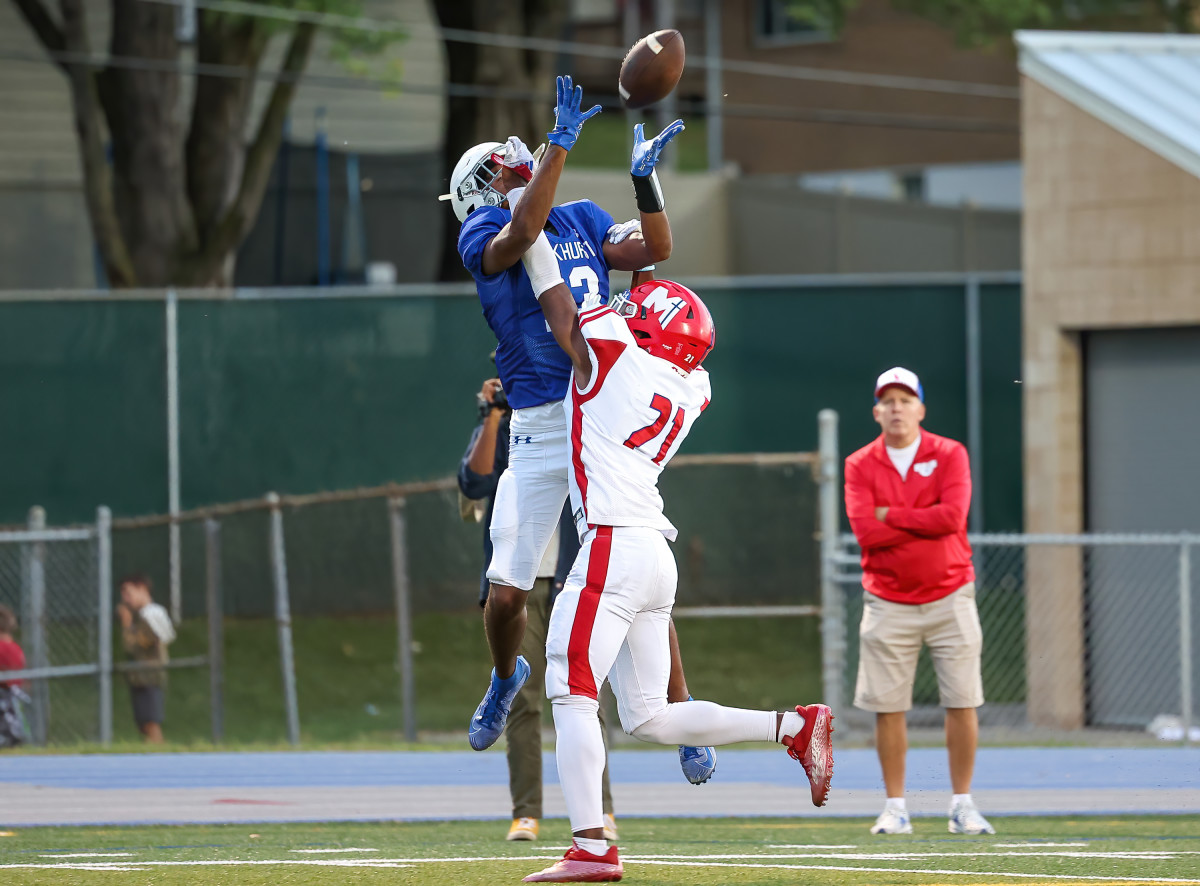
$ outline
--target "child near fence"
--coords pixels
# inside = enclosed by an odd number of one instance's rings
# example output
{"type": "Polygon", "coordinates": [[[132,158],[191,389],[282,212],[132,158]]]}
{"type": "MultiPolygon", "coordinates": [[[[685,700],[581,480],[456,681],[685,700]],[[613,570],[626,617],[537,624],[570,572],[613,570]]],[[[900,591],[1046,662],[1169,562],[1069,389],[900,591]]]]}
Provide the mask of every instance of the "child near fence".
{"type": "MultiPolygon", "coordinates": [[[[0,748],[12,747],[24,743],[27,739],[21,708],[23,702],[27,703],[29,699],[22,689],[22,680],[0,681],[0,748]]],[[[22,648],[14,639],[17,628],[17,619],[10,608],[0,604],[0,672],[25,669],[25,657],[22,648]]]]}
{"type": "Polygon", "coordinates": [[[165,717],[164,693],[167,681],[166,666],[169,658],[167,647],[175,638],[175,631],[168,612],[152,600],[151,578],[141,573],[127,576],[119,583],[121,602],[117,608],[125,650],[134,665],[127,673],[135,722],[145,741],[157,744],[163,741],[162,725],[165,717]]]}

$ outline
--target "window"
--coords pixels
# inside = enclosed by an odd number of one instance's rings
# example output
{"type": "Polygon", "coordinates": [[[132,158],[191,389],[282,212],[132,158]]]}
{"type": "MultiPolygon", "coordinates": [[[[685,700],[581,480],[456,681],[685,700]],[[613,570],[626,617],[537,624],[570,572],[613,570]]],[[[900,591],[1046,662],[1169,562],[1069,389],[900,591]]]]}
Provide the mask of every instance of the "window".
{"type": "Polygon", "coordinates": [[[832,28],[826,11],[821,8],[821,4],[802,0],[756,0],[756,37],[760,44],[787,44],[828,41],[832,39],[832,28]]]}

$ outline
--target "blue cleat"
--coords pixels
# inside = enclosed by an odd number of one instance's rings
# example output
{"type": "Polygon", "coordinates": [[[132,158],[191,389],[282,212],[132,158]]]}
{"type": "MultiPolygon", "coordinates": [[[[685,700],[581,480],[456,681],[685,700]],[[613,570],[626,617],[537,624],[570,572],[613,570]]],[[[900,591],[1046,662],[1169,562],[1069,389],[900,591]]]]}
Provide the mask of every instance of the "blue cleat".
{"type": "Polygon", "coordinates": [[[469,730],[469,743],[474,750],[481,751],[490,747],[497,741],[505,726],[513,700],[530,675],[530,667],[526,659],[519,655],[516,660],[516,669],[511,677],[505,680],[499,680],[493,668],[490,684],[470,723],[469,730]]]}
{"type": "Polygon", "coordinates": [[[685,776],[690,783],[697,785],[707,782],[714,773],[716,765],[716,753],[714,747],[701,747],[679,746],[679,754],[681,766],[685,776]]]}

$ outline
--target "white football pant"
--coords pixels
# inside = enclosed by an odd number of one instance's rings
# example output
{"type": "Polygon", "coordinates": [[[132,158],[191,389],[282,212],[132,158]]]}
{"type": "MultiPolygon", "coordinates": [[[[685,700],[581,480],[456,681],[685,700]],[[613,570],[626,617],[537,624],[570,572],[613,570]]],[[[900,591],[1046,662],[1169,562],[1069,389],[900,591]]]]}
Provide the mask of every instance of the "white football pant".
{"type": "Polygon", "coordinates": [[[493,552],[487,573],[489,581],[529,591],[533,586],[543,555],[559,522],[568,492],[567,469],[569,457],[566,417],[561,400],[539,406],[514,410],[510,426],[509,462],[497,485],[490,528],[493,552]]]}
{"type": "Polygon", "coordinates": [[[554,605],[547,636],[546,693],[553,703],[559,773],[573,832],[602,826],[601,777],[605,759],[597,714],[597,691],[606,678],[611,679],[623,731],[645,741],[669,745],[709,746],[745,741],[777,741],[777,714],[772,711],[751,711],[724,707],[708,702],[666,703],[670,671],[669,622],[677,585],[677,568],[668,543],[660,531],[642,527],[598,527],[586,534],[574,567],[554,605]]]}

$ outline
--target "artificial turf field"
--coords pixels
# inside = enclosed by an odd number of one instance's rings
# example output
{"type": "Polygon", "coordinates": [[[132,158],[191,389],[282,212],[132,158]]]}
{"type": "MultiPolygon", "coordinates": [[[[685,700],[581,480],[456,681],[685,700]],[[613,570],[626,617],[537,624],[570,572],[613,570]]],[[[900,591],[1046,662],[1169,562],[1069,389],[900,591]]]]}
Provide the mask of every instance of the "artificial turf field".
{"type": "MultiPolygon", "coordinates": [[[[1200,883],[1200,816],[1032,817],[991,817],[998,835],[973,837],[949,835],[944,817],[915,817],[913,836],[870,836],[868,819],[690,818],[619,819],[626,882],[653,884],[805,884],[811,886],[839,884],[1112,883],[1200,883]]],[[[6,831],[0,839],[0,882],[34,886],[98,886],[212,884],[239,886],[318,884],[465,886],[515,883],[560,856],[569,838],[566,820],[543,821],[542,839],[535,843],[504,843],[505,822],[490,821],[398,823],[229,825],[160,827],[29,828],[6,831]]]]}

